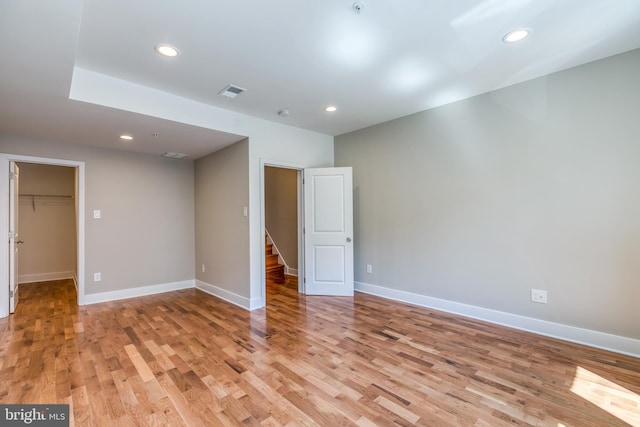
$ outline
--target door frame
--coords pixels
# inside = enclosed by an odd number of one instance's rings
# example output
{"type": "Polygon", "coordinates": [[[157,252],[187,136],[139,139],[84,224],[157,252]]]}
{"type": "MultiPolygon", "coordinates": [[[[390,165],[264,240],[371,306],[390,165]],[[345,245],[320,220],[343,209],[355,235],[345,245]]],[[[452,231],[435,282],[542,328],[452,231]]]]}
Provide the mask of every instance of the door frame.
{"type": "MultiPolygon", "coordinates": [[[[76,189],[77,240],[76,281],[78,305],[84,305],[85,301],[85,163],[80,161],[73,161],[69,160],[0,153],[0,188],[4,189],[0,193],[0,231],[4,236],[8,236],[9,230],[8,216],[9,212],[9,161],[71,167],[76,169],[76,189]]],[[[0,274],[0,319],[9,316],[9,279],[7,270],[6,274],[0,274]]],[[[1,244],[0,249],[0,259],[8,269],[9,260],[8,245],[1,244]]]]}
{"type": "Polygon", "coordinates": [[[260,221],[261,245],[261,306],[266,306],[266,250],[264,242],[264,238],[266,230],[265,219],[265,167],[273,167],[285,169],[297,170],[297,210],[298,260],[298,293],[305,293],[304,282],[301,278],[305,278],[304,261],[304,236],[303,232],[304,222],[304,200],[303,187],[302,183],[303,179],[304,166],[294,163],[277,160],[260,158],[260,221]]]}

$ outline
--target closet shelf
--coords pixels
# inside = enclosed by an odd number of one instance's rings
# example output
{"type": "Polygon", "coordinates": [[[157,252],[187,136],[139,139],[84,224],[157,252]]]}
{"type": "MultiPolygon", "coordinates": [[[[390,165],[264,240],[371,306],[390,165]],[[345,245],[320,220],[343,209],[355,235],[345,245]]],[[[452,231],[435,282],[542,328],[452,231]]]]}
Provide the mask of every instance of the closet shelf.
{"type": "Polygon", "coordinates": [[[64,198],[72,198],[75,196],[69,195],[60,195],[42,194],[19,194],[20,197],[45,197],[64,198]]]}
{"type": "MultiPolygon", "coordinates": [[[[62,199],[73,200],[75,196],[69,195],[63,195],[41,194],[19,194],[20,199],[21,197],[30,198],[30,199],[33,212],[36,212],[36,199],[39,198],[38,205],[46,205],[62,203],[67,204],[68,206],[69,202],[46,200],[47,198],[52,199],[62,199]]],[[[24,199],[22,199],[20,203],[24,203],[24,199]]]]}

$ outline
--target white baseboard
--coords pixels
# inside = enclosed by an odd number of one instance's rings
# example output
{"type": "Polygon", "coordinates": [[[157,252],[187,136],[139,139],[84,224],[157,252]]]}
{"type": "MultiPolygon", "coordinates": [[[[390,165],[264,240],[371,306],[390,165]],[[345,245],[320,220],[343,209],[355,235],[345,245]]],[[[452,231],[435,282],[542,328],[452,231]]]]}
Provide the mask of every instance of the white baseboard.
{"type": "Polygon", "coordinates": [[[167,283],[140,287],[106,292],[89,294],[85,294],[84,300],[84,304],[93,304],[124,299],[139,297],[190,288],[194,288],[195,284],[193,279],[184,281],[167,283]]]}
{"type": "Polygon", "coordinates": [[[75,271],[65,271],[61,272],[44,273],[32,274],[18,275],[18,284],[26,283],[41,282],[59,280],[67,279],[71,279],[75,277],[75,271]]]}
{"type": "Polygon", "coordinates": [[[286,267],[285,270],[285,274],[297,277],[298,275],[298,270],[293,268],[286,267]]]}
{"type": "Polygon", "coordinates": [[[254,298],[249,300],[249,309],[250,311],[262,308],[266,306],[266,302],[264,299],[260,298],[254,298]]]}
{"type": "Polygon", "coordinates": [[[566,325],[494,310],[412,293],[360,282],[355,282],[355,290],[361,292],[412,304],[489,322],[563,340],[586,345],[636,357],[640,357],[640,340],[566,325]]]}
{"type": "Polygon", "coordinates": [[[234,293],[217,286],[199,280],[195,280],[195,287],[209,294],[245,309],[252,310],[265,306],[262,302],[261,298],[250,299],[234,293]]]}

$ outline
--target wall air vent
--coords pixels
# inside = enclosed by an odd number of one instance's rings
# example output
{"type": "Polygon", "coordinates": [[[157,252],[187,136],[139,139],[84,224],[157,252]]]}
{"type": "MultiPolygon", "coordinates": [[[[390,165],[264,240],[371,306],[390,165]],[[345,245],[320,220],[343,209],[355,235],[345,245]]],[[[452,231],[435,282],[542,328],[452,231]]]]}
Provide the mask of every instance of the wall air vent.
{"type": "Polygon", "coordinates": [[[224,89],[218,93],[218,95],[223,96],[229,98],[234,98],[241,93],[246,91],[246,89],[240,87],[232,84],[231,84],[227,86],[224,89]]]}
{"type": "Polygon", "coordinates": [[[181,153],[165,152],[163,155],[163,157],[175,159],[183,159],[189,156],[186,154],[181,153]]]}

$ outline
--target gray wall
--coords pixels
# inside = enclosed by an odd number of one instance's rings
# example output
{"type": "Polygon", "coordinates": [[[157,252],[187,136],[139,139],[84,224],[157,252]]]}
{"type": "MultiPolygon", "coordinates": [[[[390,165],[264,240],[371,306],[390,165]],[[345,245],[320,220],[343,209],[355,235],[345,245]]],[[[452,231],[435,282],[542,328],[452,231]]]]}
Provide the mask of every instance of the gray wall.
{"type": "Polygon", "coordinates": [[[264,175],[265,183],[265,226],[278,249],[287,266],[294,269],[298,269],[298,234],[297,229],[298,225],[297,178],[298,172],[292,169],[265,167],[264,175]]]}
{"type": "Polygon", "coordinates": [[[75,168],[27,163],[19,163],[19,193],[26,196],[21,196],[18,207],[19,229],[19,239],[25,242],[19,246],[19,283],[75,277],[76,273],[76,243],[75,192],[75,168]],[[46,197],[48,196],[66,196],[64,197],[46,197]]]}
{"type": "Polygon", "coordinates": [[[249,299],[249,228],[248,217],[243,216],[243,208],[247,206],[249,198],[248,141],[245,140],[197,160],[195,164],[195,224],[196,236],[195,241],[196,279],[249,299]],[[201,268],[205,264],[205,273],[201,268]]]}
{"type": "Polygon", "coordinates": [[[640,338],[640,285],[640,81],[640,51],[634,51],[335,138],[335,166],[353,166],[354,176],[356,281],[633,338],[640,338]],[[548,289],[548,305],[530,302],[530,288],[548,289]],[[365,273],[365,264],[373,265],[373,274],[365,273]]]}
{"type": "Polygon", "coordinates": [[[189,280],[194,279],[194,210],[193,161],[178,161],[155,156],[70,144],[29,140],[0,134],[0,152],[6,153],[85,162],[85,233],[85,292],[88,294],[189,280]],[[94,209],[102,210],[102,219],[94,220],[92,214],[94,209]],[[93,272],[102,272],[102,282],[93,282],[93,272]]]}

